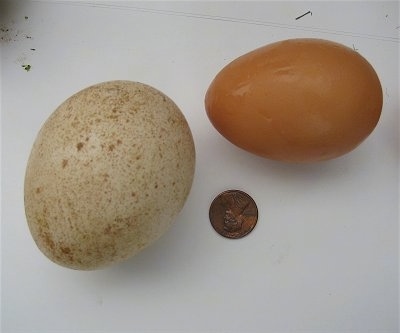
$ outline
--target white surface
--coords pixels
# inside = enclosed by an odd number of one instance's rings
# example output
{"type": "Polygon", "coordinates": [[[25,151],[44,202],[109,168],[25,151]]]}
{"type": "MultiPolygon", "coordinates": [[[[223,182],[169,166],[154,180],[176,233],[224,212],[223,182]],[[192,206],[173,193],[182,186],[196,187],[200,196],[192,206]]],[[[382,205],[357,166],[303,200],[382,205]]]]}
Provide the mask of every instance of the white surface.
{"type": "Polygon", "coordinates": [[[398,191],[399,29],[398,2],[346,2],[168,3],[113,2],[106,5],[40,2],[12,3],[0,7],[1,27],[10,29],[1,32],[2,138],[2,332],[183,332],[398,332],[398,191]],[[196,174],[190,197],[172,229],[155,244],[127,262],[100,271],[86,272],[73,271],[53,264],[39,252],[30,235],[24,215],[23,196],[23,180],[28,155],[39,128],[52,111],[70,95],[91,84],[113,79],[126,79],[147,83],[169,95],[183,111],[192,129],[197,151],[196,174]],[[270,42],[293,37],[319,37],[333,40],[355,48],[374,66],[381,80],[384,92],[384,107],[382,117],[375,131],[359,148],[342,158],[314,165],[288,165],[259,158],[234,147],[216,132],[206,117],[203,102],[206,89],[218,71],[237,56],[270,42]],[[240,240],[224,239],[215,233],[208,220],[209,204],[218,193],[231,188],[241,189],[253,196],[259,207],[259,223],[251,234],[240,240]],[[295,18],[309,10],[313,13],[295,21],[295,18]],[[21,68],[24,63],[32,66],[29,72],[21,68]]]}

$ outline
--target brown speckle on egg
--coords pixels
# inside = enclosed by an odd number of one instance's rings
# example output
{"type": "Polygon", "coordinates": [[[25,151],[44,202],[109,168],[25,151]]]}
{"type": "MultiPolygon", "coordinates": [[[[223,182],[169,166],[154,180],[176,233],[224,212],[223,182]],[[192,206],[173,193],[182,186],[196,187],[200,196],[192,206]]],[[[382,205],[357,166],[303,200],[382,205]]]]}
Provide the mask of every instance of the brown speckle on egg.
{"type": "Polygon", "coordinates": [[[85,143],[79,142],[76,146],[77,150],[79,151],[83,148],[84,144],[85,143]]]}

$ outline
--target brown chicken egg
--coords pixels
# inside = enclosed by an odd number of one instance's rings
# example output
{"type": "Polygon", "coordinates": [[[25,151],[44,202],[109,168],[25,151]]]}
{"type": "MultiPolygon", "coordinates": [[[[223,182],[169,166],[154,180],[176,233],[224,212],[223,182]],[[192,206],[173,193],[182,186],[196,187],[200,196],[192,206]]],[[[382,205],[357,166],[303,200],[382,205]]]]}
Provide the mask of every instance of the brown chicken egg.
{"type": "Polygon", "coordinates": [[[347,153],[354,149],[373,131],[380,117],[383,101],[381,84],[376,72],[369,62],[353,49],[332,41],[309,39],[292,39],[273,43],[249,52],[231,62],[219,72],[212,82],[205,96],[205,107],[209,118],[214,127],[227,139],[234,144],[252,153],[271,159],[289,162],[312,162],[332,159],[347,153]]]}

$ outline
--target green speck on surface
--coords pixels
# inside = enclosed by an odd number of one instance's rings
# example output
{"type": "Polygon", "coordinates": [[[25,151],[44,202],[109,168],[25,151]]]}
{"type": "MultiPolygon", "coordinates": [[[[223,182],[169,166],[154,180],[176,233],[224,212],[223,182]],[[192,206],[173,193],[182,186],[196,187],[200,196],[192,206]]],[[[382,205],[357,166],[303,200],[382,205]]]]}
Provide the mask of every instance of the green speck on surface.
{"type": "Polygon", "coordinates": [[[22,65],[23,69],[25,69],[27,72],[30,71],[31,67],[32,66],[28,64],[26,65],[22,65]]]}
{"type": "Polygon", "coordinates": [[[28,16],[25,16],[25,20],[29,19],[28,18],[28,16]]]}

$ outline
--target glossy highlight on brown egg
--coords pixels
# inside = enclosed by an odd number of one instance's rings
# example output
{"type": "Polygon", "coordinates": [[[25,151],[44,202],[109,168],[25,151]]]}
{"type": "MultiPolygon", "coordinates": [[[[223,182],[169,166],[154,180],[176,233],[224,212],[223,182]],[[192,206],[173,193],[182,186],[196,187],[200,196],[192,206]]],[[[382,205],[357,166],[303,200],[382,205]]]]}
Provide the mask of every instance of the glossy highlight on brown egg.
{"type": "Polygon", "coordinates": [[[205,97],[205,108],[210,121],[220,134],[237,146],[257,155],[275,160],[300,163],[321,161],[336,158],[353,150],[371,134],[378,122],[381,114],[383,102],[382,88],[377,74],[371,64],[355,50],[338,43],[321,39],[302,38],[280,41],[264,46],[238,57],[221,70],[210,84],[205,97]]]}

